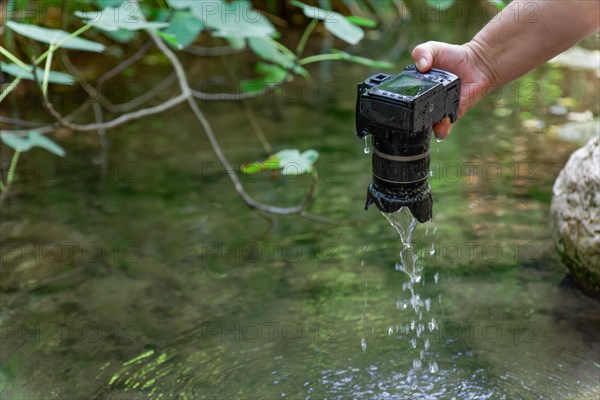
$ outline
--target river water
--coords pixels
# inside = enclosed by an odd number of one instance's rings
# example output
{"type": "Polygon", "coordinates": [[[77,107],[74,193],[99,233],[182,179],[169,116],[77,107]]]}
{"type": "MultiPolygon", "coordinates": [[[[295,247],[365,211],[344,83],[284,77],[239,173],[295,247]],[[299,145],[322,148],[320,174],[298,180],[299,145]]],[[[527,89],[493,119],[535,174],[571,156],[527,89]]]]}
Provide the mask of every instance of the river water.
{"type": "MultiPolygon", "coordinates": [[[[521,84],[536,82],[540,91],[535,103],[515,102],[515,86],[508,86],[498,98],[483,102],[457,125],[447,142],[431,144],[434,221],[415,227],[400,269],[398,251],[406,247],[388,222],[374,210],[362,212],[370,171],[370,158],[353,132],[355,83],[374,72],[360,66],[333,63],[313,70],[315,81],[299,83],[301,98],[278,95],[251,103],[258,121],[276,148],[316,149],[320,153],[318,193],[310,211],[355,224],[326,225],[294,217],[267,219],[249,210],[237,197],[190,112],[183,108],[110,131],[107,173],[101,179],[97,162],[101,153],[94,135],[62,133],[68,156],[63,161],[36,150],[23,157],[22,174],[14,186],[15,195],[0,209],[3,256],[0,319],[2,326],[0,393],[2,398],[194,399],[275,398],[313,399],[384,398],[411,399],[597,399],[600,346],[598,336],[600,305],[570,284],[553,250],[548,218],[552,182],[576,144],[564,142],[551,133],[565,118],[547,114],[548,106],[568,97],[575,112],[598,107],[586,72],[546,66],[522,79],[521,84]]],[[[232,163],[237,165],[266,156],[240,107],[230,103],[201,103],[232,163]]],[[[310,177],[278,178],[241,178],[251,194],[262,201],[282,205],[299,201],[310,183],[310,177]]],[[[372,39],[360,51],[365,55],[391,58],[400,66],[409,63],[408,52],[388,37],[405,37],[405,43],[418,44],[422,33],[401,28],[372,39]]],[[[432,39],[462,41],[471,31],[434,31],[432,39]]]]}

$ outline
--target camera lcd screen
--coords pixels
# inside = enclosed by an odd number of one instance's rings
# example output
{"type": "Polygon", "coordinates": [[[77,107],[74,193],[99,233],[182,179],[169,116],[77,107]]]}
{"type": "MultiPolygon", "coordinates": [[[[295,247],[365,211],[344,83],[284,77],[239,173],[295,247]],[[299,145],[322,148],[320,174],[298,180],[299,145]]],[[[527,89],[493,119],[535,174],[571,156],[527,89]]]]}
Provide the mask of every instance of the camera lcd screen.
{"type": "Polygon", "coordinates": [[[427,91],[438,84],[437,82],[416,78],[408,75],[400,74],[400,75],[378,86],[377,89],[378,89],[407,96],[416,96],[427,91]]]}

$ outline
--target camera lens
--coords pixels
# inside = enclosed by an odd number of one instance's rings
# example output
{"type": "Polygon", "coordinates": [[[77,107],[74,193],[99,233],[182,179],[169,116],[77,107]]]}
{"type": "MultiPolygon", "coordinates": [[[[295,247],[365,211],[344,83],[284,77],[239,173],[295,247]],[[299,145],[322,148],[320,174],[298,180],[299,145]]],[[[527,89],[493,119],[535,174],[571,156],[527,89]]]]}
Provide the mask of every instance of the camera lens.
{"type": "Polygon", "coordinates": [[[368,189],[367,196],[366,209],[373,203],[382,211],[388,213],[394,212],[405,206],[409,209],[414,217],[420,222],[431,220],[432,210],[432,199],[428,181],[430,160],[429,155],[430,129],[419,132],[410,132],[394,130],[389,130],[386,135],[378,135],[373,137],[373,156],[372,160],[373,180],[368,189]]]}

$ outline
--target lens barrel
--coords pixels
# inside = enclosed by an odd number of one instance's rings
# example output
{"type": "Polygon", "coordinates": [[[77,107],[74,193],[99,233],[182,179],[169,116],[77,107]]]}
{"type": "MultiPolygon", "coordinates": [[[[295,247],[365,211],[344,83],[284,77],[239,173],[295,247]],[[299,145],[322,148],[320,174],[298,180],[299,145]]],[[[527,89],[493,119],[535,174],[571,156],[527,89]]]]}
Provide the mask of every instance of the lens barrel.
{"type": "Polygon", "coordinates": [[[431,219],[432,213],[432,199],[430,189],[427,180],[429,173],[430,159],[429,154],[431,130],[429,129],[419,132],[412,132],[391,130],[386,136],[377,135],[373,136],[373,153],[372,160],[373,180],[368,189],[365,210],[373,203],[382,211],[387,213],[396,212],[402,207],[407,207],[419,222],[425,222],[431,219]]]}

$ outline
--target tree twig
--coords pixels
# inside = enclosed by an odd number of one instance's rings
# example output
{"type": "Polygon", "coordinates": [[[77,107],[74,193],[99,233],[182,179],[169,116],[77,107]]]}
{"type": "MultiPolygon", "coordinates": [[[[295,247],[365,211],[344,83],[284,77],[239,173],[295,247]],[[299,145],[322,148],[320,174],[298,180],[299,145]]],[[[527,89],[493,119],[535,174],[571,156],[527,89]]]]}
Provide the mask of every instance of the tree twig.
{"type": "Polygon", "coordinates": [[[163,112],[183,102],[189,97],[189,93],[184,95],[183,93],[156,106],[142,109],[137,111],[125,114],[107,122],[82,125],[73,123],[67,120],[62,116],[60,114],[46,98],[43,98],[43,103],[45,107],[57,120],[63,126],[79,131],[92,131],[100,129],[110,129],[131,121],[136,120],[151,115],[163,112]]]}
{"type": "MultiPolygon", "coordinates": [[[[186,99],[189,106],[198,121],[204,130],[207,137],[216,156],[228,175],[237,193],[250,208],[269,213],[284,215],[291,215],[295,214],[304,216],[311,215],[305,209],[312,199],[315,191],[317,180],[315,175],[313,175],[313,181],[310,190],[303,200],[297,206],[291,207],[280,207],[267,205],[257,201],[250,196],[245,190],[233,168],[229,161],[223,152],[218,142],[210,124],[196,103],[193,97],[189,95],[186,99]]],[[[169,60],[176,72],[179,85],[183,93],[192,94],[188,82],[185,72],[180,62],[176,56],[162,41],[153,31],[147,30],[148,33],[157,46],[165,55],[169,60]]],[[[338,221],[329,220],[329,223],[338,224],[338,221]]],[[[321,222],[325,222],[326,218],[324,216],[321,222]]]]}
{"type": "Polygon", "coordinates": [[[119,64],[101,76],[97,82],[99,92],[106,81],[116,76],[128,67],[136,62],[144,56],[149,50],[152,46],[152,41],[148,40],[144,44],[139,50],[130,57],[119,64]]]}
{"type": "Polygon", "coordinates": [[[250,99],[260,97],[271,92],[281,84],[279,83],[268,86],[258,91],[243,93],[245,92],[237,93],[208,93],[192,89],[191,90],[193,97],[203,100],[219,101],[238,101],[250,99]]]}

